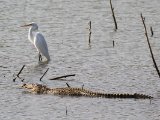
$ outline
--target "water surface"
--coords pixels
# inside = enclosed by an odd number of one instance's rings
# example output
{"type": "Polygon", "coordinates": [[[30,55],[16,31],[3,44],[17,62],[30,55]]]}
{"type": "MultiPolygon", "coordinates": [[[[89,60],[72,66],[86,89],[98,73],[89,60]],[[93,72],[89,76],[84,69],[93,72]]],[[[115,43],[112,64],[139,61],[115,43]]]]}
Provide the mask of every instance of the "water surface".
{"type": "Polygon", "coordinates": [[[36,0],[32,1],[26,0],[1,0],[0,3],[0,36],[1,40],[0,45],[0,99],[1,97],[0,104],[0,119],[4,120],[17,119],[25,120],[64,119],[75,119],[122,120],[126,119],[133,120],[147,120],[158,120],[160,117],[160,80],[153,65],[144,33],[143,25],[140,16],[141,11],[146,19],[146,23],[148,27],[152,26],[154,31],[154,37],[150,37],[150,39],[153,50],[158,65],[160,68],[160,40],[159,42],[160,34],[160,13],[160,2],[157,0],[137,0],[131,1],[125,0],[117,1],[113,1],[113,4],[118,24],[118,29],[116,33],[114,30],[114,25],[110,8],[109,1],[87,0],[44,0],[46,1],[36,0]],[[27,65],[20,76],[25,79],[24,82],[47,84],[50,87],[63,87],[67,81],[49,81],[48,79],[50,78],[67,74],[76,74],[75,77],[68,78],[70,86],[81,87],[84,83],[84,87],[92,90],[113,93],[141,93],[150,95],[156,98],[151,101],[147,100],[119,99],[85,98],[76,98],[45,95],[41,95],[23,94],[24,90],[19,88],[22,83],[18,78],[14,84],[12,75],[17,73],[23,65],[27,65]],[[27,39],[28,29],[20,28],[20,26],[31,22],[35,22],[39,25],[39,29],[44,35],[48,44],[51,61],[47,64],[38,64],[38,55],[35,48],[27,39]],[[91,46],[88,45],[88,22],[91,21],[92,25],[91,46]],[[39,79],[48,67],[50,68],[47,74],[40,83],[39,79]],[[112,46],[114,40],[115,42],[115,47],[112,46]],[[67,116],[66,113],[66,107],[67,109],[67,116]]]}

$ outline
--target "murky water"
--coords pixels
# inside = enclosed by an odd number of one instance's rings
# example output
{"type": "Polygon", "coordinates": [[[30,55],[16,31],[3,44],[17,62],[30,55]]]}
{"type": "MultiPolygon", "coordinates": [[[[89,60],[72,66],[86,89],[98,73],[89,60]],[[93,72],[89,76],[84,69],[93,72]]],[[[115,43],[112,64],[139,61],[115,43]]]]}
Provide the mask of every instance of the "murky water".
{"type": "Polygon", "coordinates": [[[160,120],[160,80],[153,65],[144,33],[144,30],[140,16],[141,11],[146,18],[146,23],[148,27],[152,26],[154,31],[154,37],[149,37],[157,63],[160,69],[160,13],[160,0],[136,0],[132,1],[124,0],[117,1],[113,0],[113,4],[118,24],[118,31],[114,32],[114,26],[109,1],[103,0],[44,0],[46,1],[38,0],[31,1],[29,0],[0,0],[0,37],[1,39],[0,46],[0,120],[18,119],[23,120],[34,120],[69,119],[76,119],[121,120],[160,120]],[[16,82],[12,82],[13,78],[13,74],[17,73],[23,65],[27,65],[20,76],[25,79],[24,82],[33,82],[46,84],[51,87],[61,87],[66,86],[65,82],[69,82],[70,86],[81,87],[84,83],[84,87],[93,90],[114,93],[141,93],[150,95],[155,97],[152,101],[146,100],[120,99],[113,99],[91,98],[62,97],[47,95],[39,95],[23,94],[24,89],[18,89],[22,83],[17,78],[16,82]],[[38,23],[40,31],[44,34],[48,44],[51,61],[47,64],[38,64],[38,55],[35,48],[27,39],[28,29],[20,28],[19,26],[33,21],[38,23]],[[75,74],[77,75],[66,79],[71,81],[50,81],[47,79],[66,74],[75,74]],[[88,45],[88,22],[91,21],[92,25],[91,46],[88,45]],[[42,82],[39,79],[48,67],[49,69],[47,75],[43,78],[42,82]],[[113,39],[115,42],[115,47],[113,47],[113,39]]]}

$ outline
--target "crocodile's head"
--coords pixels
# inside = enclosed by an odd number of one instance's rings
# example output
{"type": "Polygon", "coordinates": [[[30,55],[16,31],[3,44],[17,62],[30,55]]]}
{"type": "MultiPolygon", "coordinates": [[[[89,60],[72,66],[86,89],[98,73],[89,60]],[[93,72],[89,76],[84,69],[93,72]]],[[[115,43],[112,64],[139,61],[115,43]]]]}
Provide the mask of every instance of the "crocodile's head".
{"type": "Polygon", "coordinates": [[[21,87],[29,90],[30,92],[40,94],[47,93],[47,92],[49,88],[48,89],[45,85],[39,84],[26,84],[26,83],[21,86],[21,87]]]}
{"type": "Polygon", "coordinates": [[[32,89],[37,85],[35,84],[27,84],[25,83],[20,87],[28,89],[32,89]]]}

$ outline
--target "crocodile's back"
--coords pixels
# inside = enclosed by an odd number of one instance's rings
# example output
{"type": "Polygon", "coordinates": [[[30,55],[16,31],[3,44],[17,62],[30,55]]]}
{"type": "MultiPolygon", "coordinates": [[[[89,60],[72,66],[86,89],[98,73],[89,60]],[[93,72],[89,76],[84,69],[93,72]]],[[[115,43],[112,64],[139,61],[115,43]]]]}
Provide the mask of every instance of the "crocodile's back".
{"type": "Polygon", "coordinates": [[[134,93],[135,94],[113,94],[115,93],[111,94],[110,92],[110,94],[98,92],[95,92],[88,90],[80,88],[76,88],[67,87],[63,88],[58,88],[52,89],[48,92],[51,94],[61,95],[76,96],[82,96],[91,97],[95,97],[110,98],[130,98],[141,99],[139,98],[147,99],[151,99],[152,97],[147,95],[134,93]]]}
{"type": "Polygon", "coordinates": [[[92,92],[81,88],[73,88],[69,87],[65,87],[63,88],[54,88],[49,90],[48,93],[50,94],[61,95],[76,96],[88,96],[90,95],[88,94],[92,92]]]}

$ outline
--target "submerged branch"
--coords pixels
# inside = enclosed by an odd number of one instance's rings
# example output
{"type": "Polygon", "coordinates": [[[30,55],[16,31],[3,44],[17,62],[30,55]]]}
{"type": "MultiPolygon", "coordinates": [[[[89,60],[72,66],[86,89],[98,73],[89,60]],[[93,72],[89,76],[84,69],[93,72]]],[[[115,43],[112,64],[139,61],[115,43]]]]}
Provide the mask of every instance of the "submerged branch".
{"type": "Polygon", "coordinates": [[[66,84],[69,89],[70,87],[70,86],[67,82],[66,84]]]}
{"type": "Polygon", "coordinates": [[[75,74],[68,74],[70,75],[65,75],[53,78],[52,78],[48,80],[55,80],[68,77],[75,76],[75,74]]]}

